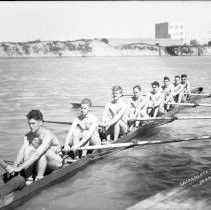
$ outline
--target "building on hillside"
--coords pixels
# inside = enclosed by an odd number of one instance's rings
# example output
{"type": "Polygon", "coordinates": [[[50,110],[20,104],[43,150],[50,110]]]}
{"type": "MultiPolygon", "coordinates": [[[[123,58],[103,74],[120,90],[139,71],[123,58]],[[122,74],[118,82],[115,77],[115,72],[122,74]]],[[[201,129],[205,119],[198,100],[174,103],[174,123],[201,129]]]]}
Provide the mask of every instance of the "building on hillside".
{"type": "Polygon", "coordinates": [[[158,39],[172,39],[181,40],[182,42],[186,42],[185,41],[184,24],[180,23],[174,23],[164,22],[166,23],[161,23],[155,24],[155,38],[158,39]]]}

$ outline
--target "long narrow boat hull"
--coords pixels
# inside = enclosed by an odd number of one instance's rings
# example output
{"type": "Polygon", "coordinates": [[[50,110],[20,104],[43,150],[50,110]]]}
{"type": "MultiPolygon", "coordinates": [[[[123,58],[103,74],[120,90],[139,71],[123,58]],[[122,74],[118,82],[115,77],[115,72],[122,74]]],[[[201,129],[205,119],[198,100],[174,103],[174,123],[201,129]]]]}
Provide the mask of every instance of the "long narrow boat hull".
{"type": "MultiPolygon", "coordinates": [[[[61,169],[57,170],[40,180],[35,182],[28,186],[26,186],[21,190],[16,191],[5,196],[0,200],[0,209],[12,209],[19,206],[25,202],[30,198],[44,189],[48,187],[63,181],[71,177],[79,171],[80,171],[85,167],[97,160],[116,152],[126,148],[117,149],[113,150],[111,149],[98,153],[92,154],[82,158],[76,162],[65,166],[61,169]]],[[[144,125],[136,130],[118,139],[116,142],[117,143],[129,142],[135,138],[142,135],[143,133],[152,128],[172,122],[169,120],[164,120],[166,121],[160,120],[162,121],[149,122],[144,125]]],[[[169,116],[173,116],[177,113],[185,107],[175,107],[175,108],[163,117],[169,116]]],[[[189,102],[195,102],[202,98],[206,98],[206,96],[196,96],[189,99],[189,102]]],[[[194,93],[201,93],[204,88],[197,88],[192,91],[194,93]]]]}

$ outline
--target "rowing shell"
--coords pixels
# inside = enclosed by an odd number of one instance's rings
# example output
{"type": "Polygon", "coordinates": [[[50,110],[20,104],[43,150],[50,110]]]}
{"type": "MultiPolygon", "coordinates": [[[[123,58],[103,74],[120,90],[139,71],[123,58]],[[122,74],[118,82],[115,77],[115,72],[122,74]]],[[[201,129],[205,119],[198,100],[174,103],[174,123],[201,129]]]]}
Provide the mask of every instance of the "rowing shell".
{"type": "MultiPolygon", "coordinates": [[[[73,163],[69,165],[64,165],[64,167],[53,172],[42,179],[32,183],[31,185],[27,186],[20,190],[18,190],[3,197],[0,201],[0,209],[12,209],[22,204],[28,200],[33,196],[38,193],[42,190],[46,188],[70,178],[79,171],[90,164],[94,161],[100,159],[118,151],[128,148],[128,147],[117,149],[109,149],[105,151],[92,154],[88,155],[73,163]]],[[[152,122],[154,121],[147,122],[141,127],[134,131],[118,139],[115,143],[119,143],[130,142],[135,138],[142,135],[146,131],[152,128],[172,122],[172,120],[163,120],[159,121],[152,122]]],[[[163,117],[172,116],[183,109],[187,109],[187,107],[176,107],[163,117]]],[[[208,96],[191,96],[187,102],[196,102],[201,99],[208,96]]],[[[201,93],[204,88],[197,88],[193,90],[192,89],[192,93],[201,93]]]]}

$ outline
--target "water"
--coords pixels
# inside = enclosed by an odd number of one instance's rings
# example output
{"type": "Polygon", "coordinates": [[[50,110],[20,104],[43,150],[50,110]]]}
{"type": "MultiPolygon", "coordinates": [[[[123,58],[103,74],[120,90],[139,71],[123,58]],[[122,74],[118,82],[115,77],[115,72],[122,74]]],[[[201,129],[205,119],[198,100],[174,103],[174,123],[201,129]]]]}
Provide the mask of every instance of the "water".
{"type": "MultiPolygon", "coordinates": [[[[206,93],[211,93],[211,57],[112,57],[108,58],[98,57],[94,58],[38,58],[0,59],[0,117],[0,125],[1,155],[4,159],[13,160],[23,141],[23,136],[28,127],[25,115],[33,108],[38,108],[43,112],[45,120],[64,121],[71,121],[79,114],[79,110],[70,109],[68,106],[70,102],[80,102],[83,97],[90,97],[95,105],[107,103],[111,96],[111,86],[116,85],[122,85],[125,94],[131,94],[133,85],[140,84],[144,93],[150,90],[150,83],[156,80],[162,83],[162,78],[167,75],[171,78],[175,75],[187,73],[192,87],[203,86],[206,93]]],[[[156,193],[174,186],[180,181],[189,177],[210,166],[210,140],[187,143],[179,143],[141,147],[125,150],[98,162],[86,168],[71,179],[45,190],[18,209],[75,209],[124,209],[156,193]]],[[[211,134],[211,120],[177,121],[170,124],[156,128],[146,134],[141,140],[169,139],[188,138],[211,134]]],[[[65,139],[69,126],[52,124],[45,124],[48,128],[52,129],[63,143],[65,139]]],[[[184,111],[180,114],[189,116],[200,115],[206,116],[210,114],[210,107],[198,107],[184,111]]],[[[204,191],[200,193],[201,198],[209,198],[211,193],[204,183],[204,191]]],[[[102,114],[102,108],[94,108],[92,112],[100,118],[102,114]]],[[[210,99],[203,99],[202,103],[210,103],[210,99]]]]}

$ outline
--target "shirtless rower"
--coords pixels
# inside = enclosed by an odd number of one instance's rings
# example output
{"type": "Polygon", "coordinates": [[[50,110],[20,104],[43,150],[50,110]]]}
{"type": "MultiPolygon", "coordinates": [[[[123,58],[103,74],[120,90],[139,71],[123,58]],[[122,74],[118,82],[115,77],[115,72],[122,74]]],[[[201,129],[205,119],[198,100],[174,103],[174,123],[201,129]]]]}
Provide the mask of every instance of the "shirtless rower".
{"type": "Polygon", "coordinates": [[[164,97],[164,109],[165,107],[166,111],[169,111],[170,109],[170,105],[166,103],[174,102],[173,101],[174,87],[170,82],[170,78],[166,76],[165,76],[163,81],[164,85],[161,88],[165,96],[164,97]]]}
{"type": "Polygon", "coordinates": [[[160,89],[159,87],[159,83],[157,81],[153,81],[155,82],[151,83],[152,89],[147,96],[148,106],[148,114],[152,117],[157,117],[157,116],[165,113],[164,104],[164,99],[165,95],[164,94],[160,89]]]}
{"type": "Polygon", "coordinates": [[[173,86],[174,84],[174,91],[173,98],[175,103],[180,103],[181,101],[182,96],[183,92],[183,87],[180,81],[180,76],[176,75],[174,81],[173,86]]]}
{"type": "MultiPolygon", "coordinates": [[[[67,135],[64,146],[64,149],[66,153],[70,151],[71,150],[75,152],[75,149],[82,146],[95,145],[99,145],[102,143],[101,142],[98,131],[98,120],[96,116],[90,113],[92,105],[92,103],[90,99],[86,98],[84,98],[81,103],[81,115],[80,115],[73,120],[73,123],[67,135]]],[[[87,150],[82,151],[82,156],[84,156],[87,154],[87,150]]],[[[75,158],[77,159],[79,158],[78,153],[76,153],[75,158]]]]}
{"type": "Polygon", "coordinates": [[[121,98],[123,90],[122,89],[120,86],[114,86],[112,89],[113,99],[112,101],[107,103],[104,110],[102,120],[102,125],[105,129],[105,132],[107,141],[111,141],[111,135],[113,135],[113,141],[115,142],[118,138],[120,134],[124,134],[127,133],[128,129],[127,120],[125,115],[127,110],[127,105],[121,98]],[[110,114],[110,118],[109,116],[110,114]]]}
{"type": "Polygon", "coordinates": [[[14,163],[15,169],[12,171],[17,172],[22,171],[24,168],[27,180],[26,184],[29,184],[33,182],[33,171],[36,165],[36,176],[35,180],[39,180],[39,179],[43,178],[46,168],[51,170],[55,170],[61,168],[63,163],[62,158],[60,153],[61,151],[60,143],[56,136],[49,130],[43,127],[42,126],[44,121],[42,113],[38,110],[31,110],[27,115],[28,122],[30,130],[24,137],[24,142],[20,150],[14,163]]]}
{"type": "Polygon", "coordinates": [[[141,87],[138,85],[137,85],[133,87],[133,96],[130,98],[129,98],[127,106],[126,117],[127,115],[129,119],[128,122],[130,128],[129,128],[130,130],[133,129],[134,125],[136,127],[138,127],[140,123],[139,121],[135,121],[134,123],[134,119],[142,117],[148,117],[147,110],[147,106],[146,101],[147,103],[146,96],[145,98],[142,94],[141,96],[141,87]]]}
{"type": "Polygon", "coordinates": [[[188,96],[188,94],[192,93],[191,92],[190,85],[190,83],[187,79],[187,75],[186,74],[182,74],[181,77],[181,82],[183,89],[182,102],[185,102],[187,100],[188,96]]]}

